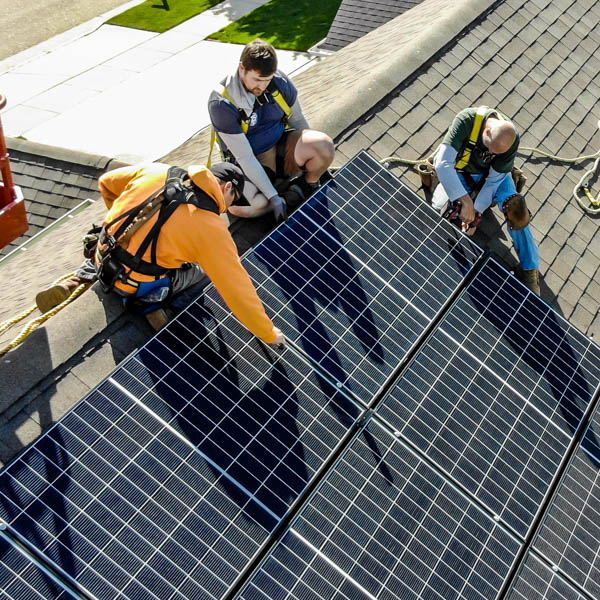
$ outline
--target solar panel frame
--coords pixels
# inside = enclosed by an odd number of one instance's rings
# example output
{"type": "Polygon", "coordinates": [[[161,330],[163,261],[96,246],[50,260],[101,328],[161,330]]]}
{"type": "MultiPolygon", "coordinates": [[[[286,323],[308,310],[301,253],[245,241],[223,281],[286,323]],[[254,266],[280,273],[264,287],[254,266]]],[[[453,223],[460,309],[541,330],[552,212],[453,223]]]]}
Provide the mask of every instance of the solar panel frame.
{"type": "MultiPolygon", "coordinates": [[[[376,413],[440,466],[447,473],[522,536],[526,536],[552,486],[599,383],[599,370],[592,365],[599,349],[519,283],[494,260],[489,259],[461,294],[417,353],[383,401],[376,408],[376,413]],[[585,358],[587,381],[591,381],[586,398],[580,393],[584,377],[580,374],[566,418],[559,411],[560,402],[571,393],[567,388],[555,397],[555,407],[550,406],[548,388],[538,382],[524,394],[514,373],[525,361],[507,356],[507,344],[498,352],[504,334],[493,325],[499,321],[489,316],[494,309],[493,300],[503,288],[516,303],[542,312],[549,323],[566,331],[562,341],[574,339],[579,345],[572,353],[585,358]],[[572,406],[580,406],[577,423],[572,423],[572,406]]],[[[513,351],[526,357],[529,346],[525,341],[520,348],[513,340],[513,351]]],[[[543,374],[554,361],[552,357],[541,367],[543,374]]],[[[503,327],[510,327],[509,318],[503,327]]],[[[511,319],[517,319],[517,309],[511,319]]]]}
{"type": "Polygon", "coordinates": [[[0,597],[4,600],[78,600],[70,591],[42,566],[38,562],[34,562],[30,556],[16,543],[10,537],[5,531],[0,530],[0,597]]]}
{"type": "Polygon", "coordinates": [[[388,430],[374,416],[354,440],[327,475],[277,544],[236,599],[243,600],[316,600],[320,598],[384,599],[403,598],[495,598],[512,568],[522,546],[519,540],[388,430]],[[451,587],[459,580],[462,588],[451,587]]]}

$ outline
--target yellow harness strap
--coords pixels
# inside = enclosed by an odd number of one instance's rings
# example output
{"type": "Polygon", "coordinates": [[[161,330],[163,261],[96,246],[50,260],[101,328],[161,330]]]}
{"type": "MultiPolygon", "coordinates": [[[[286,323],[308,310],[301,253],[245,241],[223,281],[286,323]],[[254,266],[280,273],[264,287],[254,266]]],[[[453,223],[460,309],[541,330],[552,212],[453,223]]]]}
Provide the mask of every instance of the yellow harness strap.
{"type": "MultiPolygon", "coordinates": [[[[273,97],[285,114],[286,128],[288,128],[287,122],[292,114],[292,110],[280,92],[276,89],[272,94],[273,97]]],[[[217,140],[217,135],[214,126],[211,129],[210,149],[206,167],[210,168],[212,162],[211,159],[214,146],[217,140]]],[[[237,105],[225,86],[223,86],[218,92],[235,107],[237,108],[237,105]]],[[[241,118],[241,127],[244,134],[247,134],[249,127],[249,119],[245,119],[241,118]]]]}
{"type": "Polygon", "coordinates": [[[282,94],[276,89],[272,94],[273,97],[279,105],[285,114],[286,128],[289,128],[287,123],[292,114],[292,110],[288,104],[285,100],[282,94]]]}
{"type": "Polygon", "coordinates": [[[457,162],[455,166],[456,169],[464,169],[469,163],[472,151],[475,147],[481,128],[485,114],[489,109],[486,105],[478,107],[471,133],[461,157],[457,162]]]}

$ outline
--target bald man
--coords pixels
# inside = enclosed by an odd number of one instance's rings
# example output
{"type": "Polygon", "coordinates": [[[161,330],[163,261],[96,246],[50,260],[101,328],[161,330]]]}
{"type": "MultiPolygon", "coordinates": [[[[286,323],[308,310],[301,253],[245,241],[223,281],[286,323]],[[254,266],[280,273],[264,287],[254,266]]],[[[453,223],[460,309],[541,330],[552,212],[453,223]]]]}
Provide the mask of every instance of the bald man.
{"type": "Polygon", "coordinates": [[[463,221],[463,230],[472,236],[484,211],[495,201],[506,218],[508,229],[522,265],[524,283],[539,296],[539,251],[529,225],[530,215],[523,197],[517,193],[511,174],[519,144],[519,137],[513,124],[496,110],[486,107],[471,107],[461,111],[454,119],[436,155],[434,165],[440,181],[433,194],[432,205],[444,217],[452,219],[459,218],[463,221]]]}

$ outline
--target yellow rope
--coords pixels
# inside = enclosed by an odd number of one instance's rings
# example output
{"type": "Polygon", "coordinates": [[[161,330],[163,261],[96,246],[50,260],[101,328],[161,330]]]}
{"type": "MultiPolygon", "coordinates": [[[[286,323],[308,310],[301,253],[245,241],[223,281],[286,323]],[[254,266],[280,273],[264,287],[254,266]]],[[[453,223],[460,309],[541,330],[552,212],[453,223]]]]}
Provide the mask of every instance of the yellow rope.
{"type": "Polygon", "coordinates": [[[553,155],[542,150],[540,148],[520,147],[517,152],[522,154],[527,153],[536,153],[548,158],[552,160],[568,163],[573,163],[596,158],[600,155],[600,150],[594,154],[588,155],[584,155],[572,158],[561,157],[559,156],[553,155]]]}
{"type": "MultiPolygon", "coordinates": [[[[6,346],[0,350],[0,357],[2,357],[17,346],[23,341],[36,329],[43,323],[81,295],[84,291],[90,287],[91,283],[81,284],[61,303],[49,311],[34,319],[28,322],[21,332],[6,346]]],[[[23,319],[34,311],[37,307],[34,305],[16,317],[0,324],[0,333],[4,332],[9,327],[23,319]]],[[[55,285],[61,281],[70,277],[72,275],[66,275],[55,281],[53,285],[55,285]]]]}

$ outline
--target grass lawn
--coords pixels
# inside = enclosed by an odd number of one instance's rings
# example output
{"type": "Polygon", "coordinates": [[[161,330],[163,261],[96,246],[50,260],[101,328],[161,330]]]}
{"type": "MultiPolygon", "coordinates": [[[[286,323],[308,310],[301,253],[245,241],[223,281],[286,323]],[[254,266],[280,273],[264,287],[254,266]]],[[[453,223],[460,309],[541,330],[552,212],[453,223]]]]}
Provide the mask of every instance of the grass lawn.
{"type": "Polygon", "coordinates": [[[223,0],[146,0],[146,1],[110,19],[106,24],[117,25],[161,33],[206,10],[220,3],[223,0]]]}
{"type": "Polygon", "coordinates": [[[297,51],[305,51],[325,37],[340,5],[342,0],[273,0],[220,30],[209,36],[208,38],[230,43],[245,44],[259,37],[269,42],[276,48],[297,51]]]}

